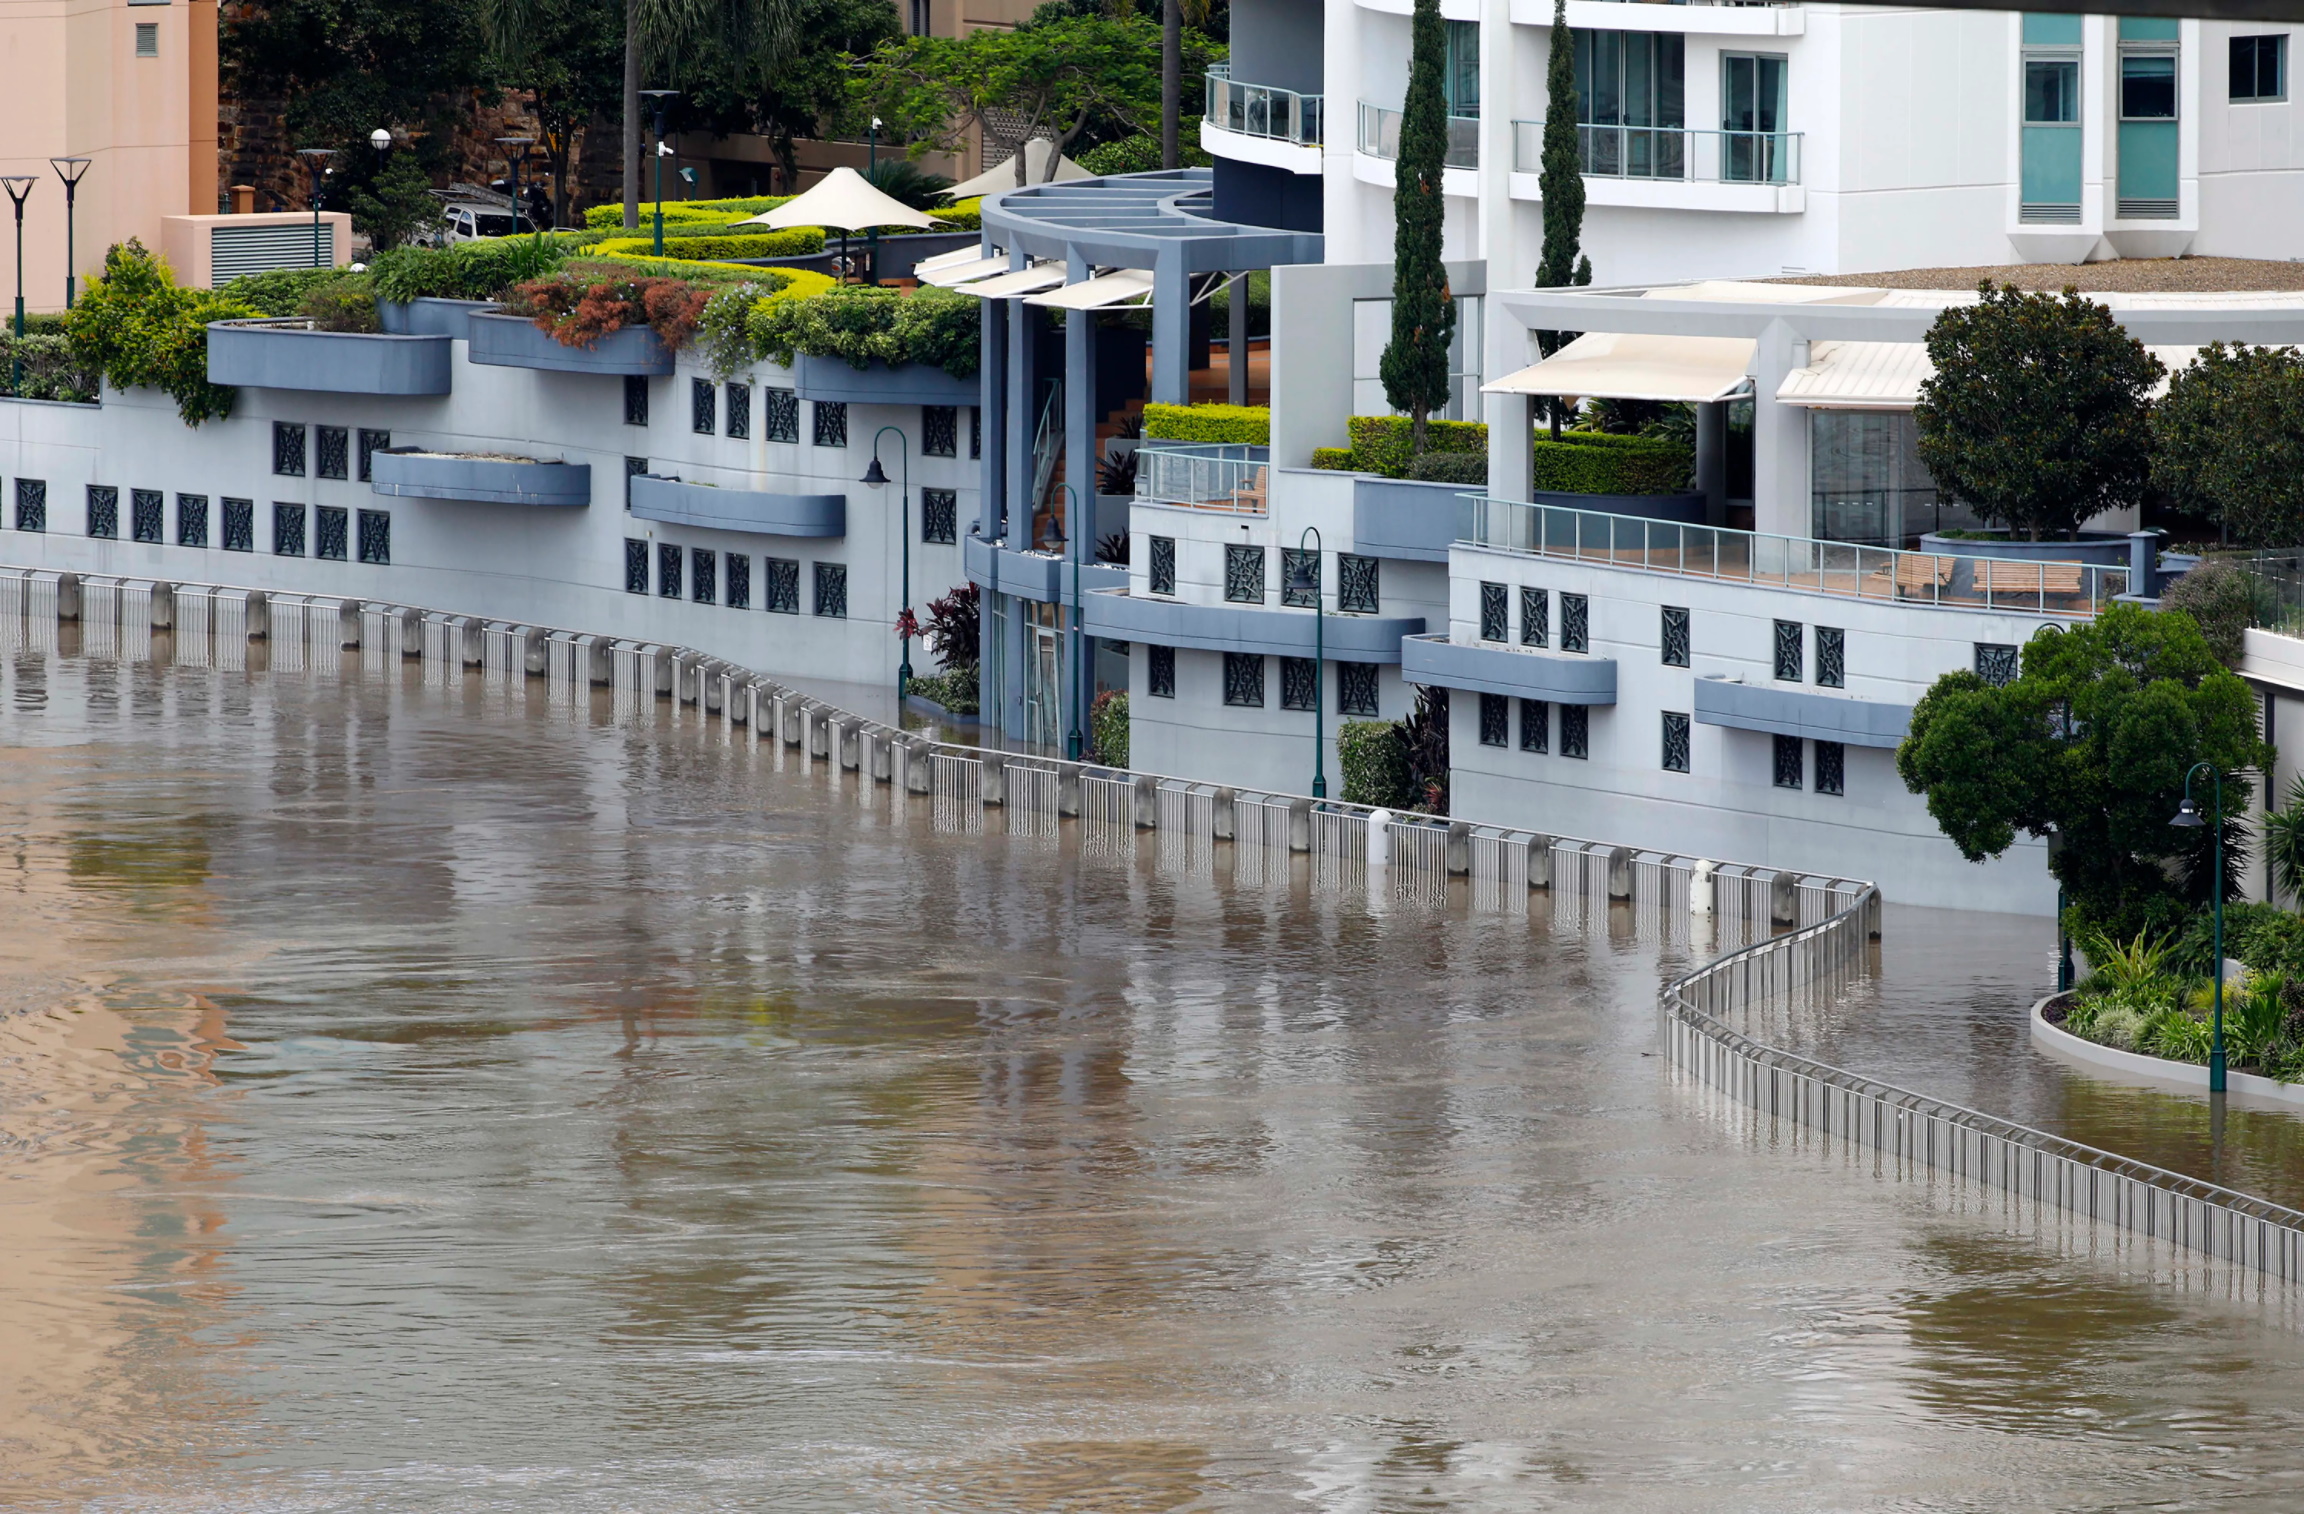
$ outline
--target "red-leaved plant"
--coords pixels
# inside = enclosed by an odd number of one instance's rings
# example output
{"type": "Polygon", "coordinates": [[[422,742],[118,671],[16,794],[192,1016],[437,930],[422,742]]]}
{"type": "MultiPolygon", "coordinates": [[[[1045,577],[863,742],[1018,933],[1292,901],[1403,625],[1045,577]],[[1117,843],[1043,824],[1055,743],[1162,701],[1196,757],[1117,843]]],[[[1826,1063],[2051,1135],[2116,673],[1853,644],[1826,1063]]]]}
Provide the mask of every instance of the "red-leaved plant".
{"type": "Polygon", "coordinates": [[[647,325],[669,349],[678,350],[695,334],[713,291],[678,279],[655,277],[597,280],[576,275],[522,282],[510,291],[504,303],[510,313],[530,317],[536,326],[567,347],[589,348],[605,337],[630,326],[647,325]]]}

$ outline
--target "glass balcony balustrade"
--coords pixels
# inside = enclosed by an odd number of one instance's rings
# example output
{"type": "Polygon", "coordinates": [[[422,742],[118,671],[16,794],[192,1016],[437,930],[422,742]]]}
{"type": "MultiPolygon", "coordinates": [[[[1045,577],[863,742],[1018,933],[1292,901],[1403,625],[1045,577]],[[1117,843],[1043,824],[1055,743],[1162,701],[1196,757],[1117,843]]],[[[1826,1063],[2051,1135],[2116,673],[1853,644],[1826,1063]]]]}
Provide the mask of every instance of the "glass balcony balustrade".
{"type": "MultiPolygon", "coordinates": [[[[1361,154],[1387,160],[1397,160],[1402,112],[1361,102],[1359,106],[1359,135],[1357,149],[1361,154]]],[[[1479,167],[1479,118],[1471,116],[1450,116],[1447,122],[1447,147],[1444,163],[1447,168],[1471,169],[1479,167]]]]}
{"type": "Polygon", "coordinates": [[[1229,65],[1214,65],[1206,71],[1205,120],[1218,129],[1249,136],[1307,146],[1319,146],[1322,141],[1322,97],[1265,85],[1232,80],[1229,65]]]}
{"type": "MultiPolygon", "coordinates": [[[[1654,127],[1579,125],[1578,134],[1584,176],[1594,178],[1649,179],[1676,182],[1781,185],[1799,185],[1802,132],[1769,133],[1654,127]]],[[[1533,173],[1541,171],[1544,125],[1543,121],[1514,121],[1516,172],[1533,173]]]]}
{"type": "Polygon", "coordinates": [[[1146,443],[1138,447],[1135,497],[1138,502],[1240,514],[1268,514],[1269,450],[1264,446],[1204,444],[1146,443]]]}

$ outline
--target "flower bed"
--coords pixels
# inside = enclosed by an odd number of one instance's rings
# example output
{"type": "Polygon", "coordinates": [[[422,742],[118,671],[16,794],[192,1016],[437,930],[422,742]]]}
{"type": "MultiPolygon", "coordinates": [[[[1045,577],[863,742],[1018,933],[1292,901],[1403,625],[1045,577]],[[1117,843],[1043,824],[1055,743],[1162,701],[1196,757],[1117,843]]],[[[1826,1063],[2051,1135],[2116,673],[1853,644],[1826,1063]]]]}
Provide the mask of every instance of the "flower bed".
{"type": "MultiPolygon", "coordinates": [[[[2213,980],[2183,944],[2167,938],[2155,941],[2140,935],[2125,947],[2096,939],[2087,948],[2093,971],[2076,989],[2043,1007],[2041,1019],[2068,1034],[2114,1050],[2183,1063],[2206,1064],[2212,1044],[2213,980]]],[[[2228,1062],[2232,1066],[2283,1083],[2304,1082],[2304,975],[2252,966],[2225,983],[2224,1022],[2228,1062]]]]}
{"type": "Polygon", "coordinates": [[[930,287],[910,292],[866,286],[830,288],[813,297],[756,303],[748,311],[743,331],[752,355],[791,365],[799,354],[844,360],[860,371],[877,362],[892,368],[913,364],[936,368],[956,379],[969,379],[979,370],[981,307],[973,297],[930,287]]]}

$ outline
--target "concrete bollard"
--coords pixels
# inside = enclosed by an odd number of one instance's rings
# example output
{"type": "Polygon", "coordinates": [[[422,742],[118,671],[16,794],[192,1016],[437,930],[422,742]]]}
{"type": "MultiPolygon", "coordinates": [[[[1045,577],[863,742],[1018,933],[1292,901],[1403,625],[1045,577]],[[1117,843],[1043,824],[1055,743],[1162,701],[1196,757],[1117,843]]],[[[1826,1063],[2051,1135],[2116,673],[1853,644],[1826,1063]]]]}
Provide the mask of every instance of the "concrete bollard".
{"type": "Polygon", "coordinates": [[[576,638],[579,662],[585,681],[591,686],[609,686],[613,684],[614,664],[613,639],[598,635],[584,635],[576,638]]]}
{"type": "Polygon", "coordinates": [[[345,649],[354,649],[363,647],[364,626],[363,621],[363,601],[356,599],[344,599],[338,605],[339,647],[345,649]]]}
{"type": "Polygon", "coordinates": [[[546,650],[548,634],[542,627],[515,628],[520,652],[521,669],[525,677],[547,677],[549,669],[546,650]]]}
{"type": "Polygon", "coordinates": [[[1715,877],[1719,863],[1708,859],[1698,859],[1692,867],[1689,888],[1691,917],[1712,918],[1716,912],[1715,877]]]}
{"type": "Polygon", "coordinates": [[[898,738],[895,732],[888,730],[881,730],[873,742],[871,776],[875,782],[894,783],[894,750],[898,738]]]}
{"type": "Polygon", "coordinates": [[[1798,874],[1790,872],[1776,872],[1771,879],[1771,920],[1773,925],[1784,926],[1796,925],[1798,920],[1798,874]]]}
{"type": "Polygon", "coordinates": [[[260,639],[270,641],[270,598],[264,591],[249,591],[244,606],[244,624],[247,637],[252,640],[260,639]]]}
{"type": "Polygon", "coordinates": [[[840,768],[845,771],[856,771],[862,762],[861,748],[863,739],[860,722],[851,719],[837,722],[835,728],[837,758],[840,768]]]}
{"type": "Polygon", "coordinates": [[[985,805],[999,804],[1005,807],[1006,773],[1006,759],[1005,754],[986,751],[981,754],[982,778],[981,798],[985,805]]]}
{"type": "Polygon", "coordinates": [[[1447,835],[1444,847],[1444,866],[1447,873],[1454,875],[1470,875],[1469,839],[1472,827],[1468,821],[1453,820],[1448,823],[1447,835]]]}
{"type": "Polygon", "coordinates": [[[1158,778],[1148,775],[1137,775],[1133,781],[1133,824],[1138,829],[1158,829],[1158,778]]]}
{"type": "Polygon", "coordinates": [[[75,573],[66,572],[55,575],[56,589],[56,620],[61,621],[79,621],[82,614],[81,576],[75,573]]]}
{"type": "Polygon", "coordinates": [[[1634,871],[1632,863],[1632,853],[1629,847],[1619,846],[1607,851],[1607,893],[1611,900],[1632,900],[1634,871]]]}
{"type": "Polygon", "coordinates": [[[401,645],[404,660],[421,660],[424,648],[423,628],[426,613],[419,609],[404,607],[393,607],[388,613],[398,615],[401,628],[401,645]]]}
{"type": "Polygon", "coordinates": [[[1372,880],[1380,869],[1388,868],[1390,844],[1389,831],[1394,814],[1388,808],[1378,808],[1371,811],[1367,821],[1367,868],[1372,880]]]}

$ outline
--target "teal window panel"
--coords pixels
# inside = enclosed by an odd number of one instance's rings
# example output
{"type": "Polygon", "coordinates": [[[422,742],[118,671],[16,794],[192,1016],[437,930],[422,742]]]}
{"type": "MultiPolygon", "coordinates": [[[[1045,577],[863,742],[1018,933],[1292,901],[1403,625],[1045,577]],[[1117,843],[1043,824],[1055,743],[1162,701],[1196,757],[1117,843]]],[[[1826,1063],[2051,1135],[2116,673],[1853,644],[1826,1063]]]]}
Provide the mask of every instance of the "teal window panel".
{"type": "Polygon", "coordinates": [[[2149,213],[2173,215],[2178,197],[2178,125],[2172,121],[2122,121],[2118,128],[2118,197],[2124,207],[2138,203],[2151,204],[2157,208],[2149,213]]]}
{"type": "Polygon", "coordinates": [[[2022,43],[2027,46],[2080,46],[2082,42],[2082,17],[2077,15],[2028,13],[2022,17],[2022,43]]]}
{"type": "Polygon", "coordinates": [[[2021,132],[2021,199],[2024,204],[2079,204],[2081,197],[2082,131],[2068,126],[2027,126],[2021,132]]]}
{"type": "MultiPolygon", "coordinates": [[[[2178,41],[2180,21],[2174,17],[2122,16],[2119,20],[2118,36],[2120,41],[2178,41]]],[[[2076,25],[2079,18],[2073,17],[2076,25]]]]}

